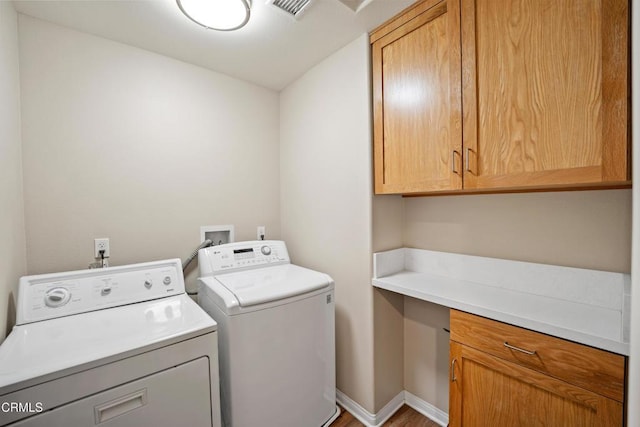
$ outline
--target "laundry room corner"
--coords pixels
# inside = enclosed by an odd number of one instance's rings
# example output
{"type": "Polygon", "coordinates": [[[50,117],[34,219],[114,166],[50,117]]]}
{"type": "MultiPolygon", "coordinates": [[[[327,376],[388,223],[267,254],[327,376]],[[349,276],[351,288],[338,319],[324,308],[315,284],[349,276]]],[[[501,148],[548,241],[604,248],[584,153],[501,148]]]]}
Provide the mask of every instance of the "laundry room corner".
{"type": "Polygon", "coordinates": [[[0,427],[23,426],[293,427],[516,426],[534,421],[541,425],[640,427],[640,203],[640,132],[632,130],[640,120],[640,17],[640,0],[578,0],[559,2],[495,0],[0,0],[0,427]]]}
{"type": "MultiPolygon", "coordinates": [[[[236,240],[255,240],[257,224],[266,226],[267,238],[280,238],[278,168],[278,96],[275,91],[171,58],[24,15],[19,16],[24,167],[25,207],[29,274],[86,268],[93,259],[93,238],[110,237],[111,250],[110,265],[116,265],[168,258],[184,258],[200,244],[200,226],[219,224],[234,224],[236,240]]],[[[187,277],[187,289],[195,289],[196,270],[192,269],[187,277]]]]}

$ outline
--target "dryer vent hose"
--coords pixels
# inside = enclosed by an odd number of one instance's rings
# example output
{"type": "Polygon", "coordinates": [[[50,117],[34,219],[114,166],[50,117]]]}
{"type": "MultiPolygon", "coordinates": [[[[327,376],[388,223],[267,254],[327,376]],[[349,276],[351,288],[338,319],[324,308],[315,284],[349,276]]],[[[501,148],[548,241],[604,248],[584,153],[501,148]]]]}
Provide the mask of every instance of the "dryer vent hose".
{"type": "Polygon", "coordinates": [[[183,261],[182,265],[183,273],[186,268],[192,261],[197,255],[199,250],[213,245],[213,241],[209,239],[207,239],[201,244],[190,254],[188,258],[183,261]]]}

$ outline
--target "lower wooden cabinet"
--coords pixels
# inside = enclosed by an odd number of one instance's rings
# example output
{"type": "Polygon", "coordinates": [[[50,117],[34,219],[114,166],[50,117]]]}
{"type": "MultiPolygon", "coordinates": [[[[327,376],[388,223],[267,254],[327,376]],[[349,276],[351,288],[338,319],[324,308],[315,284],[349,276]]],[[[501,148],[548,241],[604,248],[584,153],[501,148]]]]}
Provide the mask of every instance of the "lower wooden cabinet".
{"type": "Polygon", "coordinates": [[[625,357],[469,314],[451,310],[450,374],[450,396],[449,425],[453,427],[518,426],[606,427],[623,425],[623,414],[625,357]],[[562,360],[558,355],[566,355],[566,360],[562,360]],[[584,376],[591,378],[585,382],[584,376]]]}

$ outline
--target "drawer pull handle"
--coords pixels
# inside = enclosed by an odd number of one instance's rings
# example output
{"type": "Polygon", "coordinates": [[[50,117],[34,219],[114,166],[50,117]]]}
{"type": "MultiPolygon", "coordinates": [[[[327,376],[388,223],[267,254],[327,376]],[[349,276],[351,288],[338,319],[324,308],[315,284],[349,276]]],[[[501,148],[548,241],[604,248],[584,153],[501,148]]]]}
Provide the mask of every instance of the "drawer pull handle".
{"type": "Polygon", "coordinates": [[[451,363],[451,382],[455,382],[457,379],[455,375],[455,367],[456,359],[454,358],[451,363]]]}
{"type": "Polygon", "coordinates": [[[146,388],[118,398],[95,407],[94,408],[95,424],[101,424],[126,413],[145,406],[148,403],[147,390],[146,388]]]}
{"type": "Polygon", "coordinates": [[[534,351],[532,351],[527,350],[514,346],[510,345],[508,342],[504,342],[504,346],[512,350],[513,350],[529,355],[535,355],[536,353],[535,349],[534,351]]]}

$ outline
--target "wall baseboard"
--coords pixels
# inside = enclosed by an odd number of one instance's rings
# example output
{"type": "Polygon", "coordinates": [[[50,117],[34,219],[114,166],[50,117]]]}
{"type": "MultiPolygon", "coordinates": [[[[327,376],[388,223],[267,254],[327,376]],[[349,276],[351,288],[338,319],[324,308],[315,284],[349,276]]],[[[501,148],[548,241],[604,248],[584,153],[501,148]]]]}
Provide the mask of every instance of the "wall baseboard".
{"type": "Polygon", "coordinates": [[[421,399],[407,391],[404,391],[404,400],[406,404],[428,418],[437,423],[441,426],[444,427],[448,426],[449,417],[447,413],[439,409],[433,405],[421,399]]]}
{"type": "Polygon", "coordinates": [[[357,402],[339,390],[336,389],[336,399],[341,406],[355,417],[363,424],[368,427],[378,427],[382,425],[380,421],[383,412],[390,412],[384,422],[396,411],[401,407],[404,402],[404,396],[401,396],[397,408],[392,408],[392,403],[395,402],[400,394],[394,398],[382,408],[378,414],[373,414],[365,409],[357,402]]]}
{"type": "Polygon", "coordinates": [[[336,388],[336,400],[343,408],[349,412],[364,425],[369,427],[375,425],[375,414],[368,411],[363,407],[355,401],[342,392],[336,388]]]}
{"type": "Polygon", "coordinates": [[[355,401],[339,390],[336,390],[336,399],[339,404],[367,427],[380,427],[398,410],[405,404],[409,406],[426,417],[444,427],[448,425],[448,414],[429,403],[406,391],[402,391],[381,409],[378,413],[374,414],[368,411],[355,401]]]}

